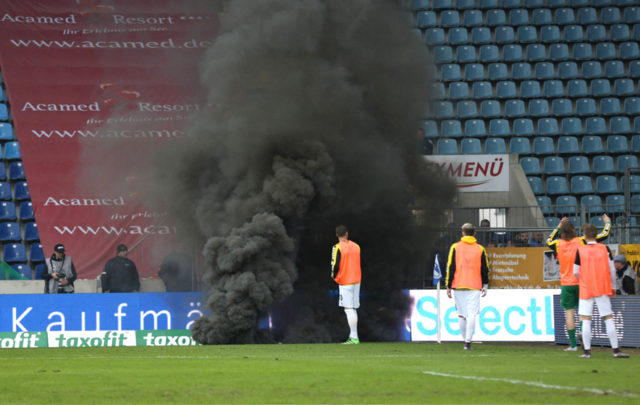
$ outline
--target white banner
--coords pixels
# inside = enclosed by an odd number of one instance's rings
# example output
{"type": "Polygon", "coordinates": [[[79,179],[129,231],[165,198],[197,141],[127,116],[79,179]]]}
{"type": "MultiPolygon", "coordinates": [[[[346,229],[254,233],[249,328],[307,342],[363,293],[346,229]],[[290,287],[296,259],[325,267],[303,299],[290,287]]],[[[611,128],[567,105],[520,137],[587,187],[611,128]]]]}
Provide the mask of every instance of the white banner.
{"type": "Polygon", "coordinates": [[[126,346],[136,346],[136,331],[52,331],[48,333],[48,347],[103,347],[126,346]]]}
{"type": "MultiPolygon", "coordinates": [[[[560,293],[560,289],[523,289],[493,290],[489,289],[487,295],[480,302],[480,312],[477,318],[473,341],[554,341],[553,302],[553,296],[560,293]]],[[[411,341],[437,341],[437,290],[410,290],[410,294],[413,299],[411,321],[411,341]]],[[[462,341],[458,323],[458,319],[453,298],[449,299],[445,291],[441,291],[440,302],[440,315],[441,335],[443,341],[462,341]]]]}
{"type": "Polygon", "coordinates": [[[509,155],[427,155],[425,158],[441,167],[446,174],[455,180],[460,192],[488,192],[509,191],[509,155]]]}

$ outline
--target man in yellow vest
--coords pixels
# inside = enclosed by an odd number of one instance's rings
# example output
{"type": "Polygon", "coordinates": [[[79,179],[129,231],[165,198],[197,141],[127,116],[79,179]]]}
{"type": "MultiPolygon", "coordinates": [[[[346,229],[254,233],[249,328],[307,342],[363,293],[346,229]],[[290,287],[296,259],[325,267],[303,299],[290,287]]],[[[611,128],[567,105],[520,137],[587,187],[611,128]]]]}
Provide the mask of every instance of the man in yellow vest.
{"type": "Polygon", "coordinates": [[[447,297],[452,298],[452,289],[455,289],[455,303],[459,318],[460,331],[464,342],[464,350],[471,350],[471,342],[475,327],[476,317],[479,312],[480,298],[485,296],[489,280],[489,265],[487,255],[484,247],[477,243],[475,236],[475,228],[473,224],[465,223],[462,227],[462,237],[459,242],[452,244],[448,257],[447,270],[447,297]]]}
{"type": "MultiPolygon", "coordinates": [[[[563,217],[560,223],[552,232],[547,240],[547,244],[556,254],[560,267],[560,273],[561,295],[560,302],[562,307],[565,311],[565,318],[567,333],[571,344],[563,350],[567,351],[577,351],[577,347],[575,317],[575,309],[578,305],[579,296],[578,280],[574,277],[573,270],[573,266],[577,250],[579,246],[585,243],[584,237],[577,237],[573,223],[567,217],[563,217]],[[559,231],[561,239],[555,239],[559,231]]],[[[611,219],[604,213],[602,217],[605,224],[604,229],[595,237],[598,242],[607,238],[611,228],[611,219]]]]}
{"type": "Polygon", "coordinates": [[[579,311],[580,319],[583,323],[583,345],[584,353],[579,357],[584,358],[591,358],[591,344],[592,334],[591,327],[594,304],[598,306],[598,310],[604,321],[607,334],[613,350],[613,356],[617,358],[629,358],[628,354],[621,352],[618,346],[618,339],[614,322],[610,296],[615,296],[615,281],[616,273],[611,252],[607,246],[596,241],[597,229],[593,224],[585,224],[582,229],[586,244],[579,246],[576,255],[574,267],[574,274],[579,282],[579,311]]]}
{"type": "Polygon", "coordinates": [[[349,240],[349,236],[347,227],[343,225],[339,225],[336,229],[336,235],[338,239],[338,243],[333,246],[331,262],[331,276],[339,285],[339,306],[344,308],[350,330],[350,334],[348,340],[343,344],[359,344],[357,325],[358,320],[357,309],[360,305],[359,300],[361,277],[360,246],[354,242],[349,240]]]}

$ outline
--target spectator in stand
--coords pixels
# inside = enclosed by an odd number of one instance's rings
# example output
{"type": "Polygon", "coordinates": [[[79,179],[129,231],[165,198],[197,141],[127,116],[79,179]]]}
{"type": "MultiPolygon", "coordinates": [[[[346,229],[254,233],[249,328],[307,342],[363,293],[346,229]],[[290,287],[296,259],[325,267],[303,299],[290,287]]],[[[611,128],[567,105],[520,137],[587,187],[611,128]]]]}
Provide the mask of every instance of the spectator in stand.
{"type": "Polygon", "coordinates": [[[542,232],[538,231],[539,232],[533,232],[531,233],[531,237],[529,241],[529,246],[534,247],[545,247],[547,246],[542,232]]]}
{"type": "Polygon", "coordinates": [[[74,293],[74,282],[77,278],[77,274],[71,257],[65,254],[65,246],[59,243],[54,246],[54,252],[50,258],[45,260],[46,268],[41,277],[45,280],[45,293],[49,293],[53,294],[60,293],[74,293]]]}
{"type": "Polygon", "coordinates": [[[162,262],[158,276],[163,280],[167,292],[180,292],[193,291],[192,281],[193,275],[193,263],[190,256],[180,249],[175,249],[166,256],[162,262]]]}
{"type": "Polygon", "coordinates": [[[529,236],[528,232],[515,232],[514,235],[510,244],[511,247],[529,247],[529,236]]]}
{"type": "Polygon", "coordinates": [[[635,295],[640,292],[637,274],[627,261],[625,256],[621,254],[614,256],[613,260],[616,271],[616,293],[620,295],[635,295]]]}
{"type": "Polygon", "coordinates": [[[121,244],[117,248],[117,255],[106,263],[102,275],[102,291],[113,293],[136,292],[140,291],[140,285],[139,278],[136,266],[133,261],[127,258],[128,252],[127,245],[121,244]]]}
{"type": "Polygon", "coordinates": [[[418,127],[417,132],[417,150],[419,154],[424,155],[433,155],[433,145],[430,139],[427,138],[423,129],[418,127]]]}
{"type": "Polygon", "coordinates": [[[489,219],[482,219],[477,234],[478,243],[486,247],[494,247],[496,246],[494,233],[488,229],[491,227],[489,219]]]}

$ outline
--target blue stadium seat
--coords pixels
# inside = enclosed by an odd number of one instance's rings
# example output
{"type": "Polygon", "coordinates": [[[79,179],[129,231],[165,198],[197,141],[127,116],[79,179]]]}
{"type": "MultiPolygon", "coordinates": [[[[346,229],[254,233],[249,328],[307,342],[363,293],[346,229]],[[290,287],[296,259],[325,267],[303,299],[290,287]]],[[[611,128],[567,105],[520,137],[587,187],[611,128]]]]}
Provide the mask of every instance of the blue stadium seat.
{"type": "Polygon", "coordinates": [[[11,142],[6,142],[4,146],[4,159],[9,161],[14,160],[20,160],[22,159],[18,143],[17,141],[9,141],[11,142]]]}
{"type": "Polygon", "coordinates": [[[561,117],[573,115],[573,109],[572,105],[571,100],[563,98],[557,98],[552,101],[551,110],[553,115],[561,117]]]}
{"type": "Polygon", "coordinates": [[[500,53],[498,47],[495,45],[490,45],[481,45],[479,51],[479,60],[483,63],[487,63],[496,62],[500,61],[500,53]]]}
{"type": "Polygon", "coordinates": [[[539,157],[521,157],[519,162],[524,172],[527,176],[536,175],[540,175],[542,172],[539,157]]]}
{"type": "Polygon", "coordinates": [[[564,176],[550,176],[546,178],[545,184],[546,194],[551,195],[564,195],[569,194],[569,189],[568,185],[567,180],[564,176]]]}
{"type": "Polygon", "coordinates": [[[597,110],[595,100],[592,98],[581,98],[576,100],[575,104],[576,110],[576,114],[580,116],[593,115],[597,115],[597,110]]]}
{"type": "Polygon", "coordinates": [[[638,94],[635,89],[635,85],[632,79],[625,78],[615,79],[614,86],[614,92],[617,96],[621,96],[634,95],[638,94]]]}
{"type": "Polygon", "coordinates": [[[0,141],[7,141],[15,139],[13,128],[12,124],[3,122],[1,123],[0,124],[0,141]]]}
{"type": "Polygon", "coordinates": [[[546,48],[543,44],[534,43],[527,45],[525,55],[525,60],[532,62],[536,62],[543,61],[547,59],[546,48]]]}
{"type": "Polygon", "coordinates": [[[492,119],[489,123],[489,136],[510,136],[511,132],[509,120],[503,119],[492,119]]]}
{"type": "Polygon", "coordinates": [[[594,135],[584,135],[582,138],[582,152],[588,154],[597,154],[604,153],[604,150],[601,137],[594,135]]]}
{"type": "Polygon", "coordinates": [[[625,67],[623,62],[619,60],[610,60],[605,62],[604,67],[604,72],[605,76],[609,78],[613,78],[622,77],[626,75],[625,71],[625,67]]]}
{"type": "Polygon", "coordinates": [[[562,136],[558,138],[557,150],[559,154],[572,155],[578,154],[580,151],[579,143],[577,137],[573,136],[562,136]]]}
{"type": "Polygon", "coordinates": [[[435,118],[440,119],[450,118],[454,116],[454,111],[452,102],[448,101],[435,102],[435,118]]]}
{"type": "Polygon", "coordinates": [[[543,161],[543,173],[546,175],[562,175],[566,173],[565,170],[564,160],[562,157],[554,156],[546,156],[543,161]]]}
{"type": "Polygon", "coordinates": [[[479,63],[470,63],[465,65],[464,70],[464,80],[469,81],[483,80],[486,78],[483,65],[479,63]]]}
{"type": "Polygon", "coordinates": [[[17,263],[27,263],[27,257],[26,250],[25,246],[21,243],[12,243],[4,245],[4,251],[3,257],[5,262],[10,264],[17,263]]]}
{"type": "Polygon", "coordinates": [[[582,194],[592,194],[594,191],[592,181],[590,175],[575,175],[570,178],[571,189],[571,193],[579,195],[582,194]]]}
{"type": "Polygon", "coordinates": [[[525,25],[529,25],[529,17],[528,10],[524,9],[512,9],[509,13],[509,24],[514,26],[525,25]]]}
{"type": "Polygon", "coordinates": [[[628,41],[632,39],[630,27],[626,24],[615,24],[610,27],[610,36],[612,41],[628,41]]]}
{"type": "Polygon", "coordinates": [[[483,25],[483,16],[481,11],[473,9],[464,11],[463,16],[463,24],[468,27],[481,26],[483,25]]]}
{"type": "Polygon", "coordinates": [[[586,33],[587,40],[592,42],[605,41],[607,40],[607,31],[605,26],[600,24],[593,24],[587,26],[586,33]]]}
{"type": "Polygon", "coordinates": [[[538,38],[536,27],[527,25],[523,25],[518,27],[516,33],[517,41],[521,43],[532,43],[537,42],[538,38]]]}
{"type": "Polygon", "coordinates": [[[9,179],[13,181],[25,180],[25,175],[23,166],[22,161],[14,161],[9,164],[9,179]]]}
{"type": "Polygon", "coordinates": [[[552,216],[545,216],[545,221],[548,227],[555,228],[558,224],[560,221],[560,219],[552,216]]]}
{"type": "MultiPolygon", "coordinates": [[[[578,67],[576,62],[571,61],[569,62],[562,62],[558,64],[558,77],[565,80],[579,78],[578,67]]],[[[551,60],[558,60],[552,57],[551,60]]]]}
{"type": "Polygon", "coordinates": [[[31,280],[32,279],[31,268],[29,265],[20,263],[16,263],[11,265],[12,268],[27,280],[31,280]]]}
{"type": "Polygon", "coordinates": [[[29,243],[38,242],[40,239],[38,231],[36,222],[29,222],[25,224],[24,229],[24,238],[25,242],[29,243]]]}
{"type": "Polygon", "coordinates": [[[605,115],[614,115],[619,114],[622,109],[622,105],[617,97],[608,97],[600,100],[600,114],[605,115]]]}
{"type": "Polygon", "coordinates": [[[508,69],[506,64],[502,63],[492,63],[488,65],[488,76],[490,80],[505,80],[509,79],[508,69]]]}
{"type": "Polygon", "coordinates": [[[464,101],[459,101],[456,107],[457,113],[457,117],[462,119],[473,118],[478,116],[477,104],[473,101],[466,100],[464,101]]]}
{"type": "Polygon", "coordinates": [[[496,84],[496,97],[501,99],[508,98],[516,98],[517,96],[516,84],[512,81],[501,81],[496,84]]]}
{"type": "Polygon", "coordinates": [[[607,7],[602,9],[601,10],[601,16],[602,22],[608,25],[611,24],[618,23],[622,21],[622,17],[620,11],[618,7],[607,7]]]}
{"type": "Polygon", "coordinates": [[[465,138],[461,140],[461,154],[482,154],[482,146],[481,141],[477,138],[465,138]]]}
{"type": "Polygon", "coordinates": [[[572,214],[576,214],[578,210],[578,203],[576,197],[571,195],[563,195],[556,198],[556,212],[564,216],[572,214]]]}
{"type": "Polygon", "coordinates": [[[554,13],[554,20],[555,24],[560,25],[566,25],[575,24],[576,22],[574,11],[572,8],[557,8],[554,13]]]}
{"type": "Polygon", "coordinates": [[[586,7],[584,8],[579,8],[577,11],[577,17],[578,23],[584,25],[595,24],[599,22],[598,15],[596,9],[592,7],[586,7]]]}
{"type": "Polygon", "coordinates": [[[3,201],[11,201],[13,197],[10,183],[6,182],[0,182],[0,200],[3,201]]]}
{"type": "MultiPolygon", "coordinates": [[[[640,23],[640,7],[635,6],[633,7],[626,7],[624,11],[624,21],[627,23],[635,24],[636,23],[640,23]]],[[[638,4],[636,3],[630,3],[633,4],[638,4]]]]}
{"type": "Polygon", "coordinates": [[[625,211],[624,206],[624,196],[619,194],[614,194],[610,195],[607,195],[605,199],[606,209],[607,213],[621,213],[625,211]]]}
{"type": "MultiPolygon", "coordinates": [[[[501,9],[491,9],[486,12],[486,25],[491,26],[489,27],[496,26],[503,26],[507,24],[506,15],[505,11],[501,9]]],[[[512,42],[515,38],[512,36],[510,40],[505,42],[512,42]]],[[[511,29],[511,33],[513,34],[513,29],[511,29]]],[[[496,35],[496,41],[498,38],[496,35]]],[[[496,30],[496,34],[498,33],[496,30]]]]}
{"type": "Polygon", "coordinates": [[[440,25],[444,27],[452,27],[461,25],[461,20],[458,11],[454,10],[445,10],[440,13],[440,25]]]}
{"type": "Polygon", "coordinates": [[[456,0],[456,7],[459,9],[472,9],[476,8],[476,1],[474,0],[456,0]]]}
{"type": "Polygon", "coordinates": [[[31,263],[34,264],[41,263],[45,262],[45,257],[43,252],[42,245],[39,243],[35,243],[31,245],[30,244],[29,253],[29,258],[31,263]]]}
{"type": "Polygon", "coordinates": [[[619,190],[616,177],[611,175],[601,175],[596,177],[596,192],[599,194],[614,194],[619,193],[619,190]]]}
{"type": "Polygon", "coordinates": [[[552,25],[553,23],[552,15],[551,10],[544,8],[538,8],[533,10],[532,15],[532,25],[552,25]]]}
{"type": "Polygon", "coordinates": [[[630,208],[632,213],[636,213],[640,212],[640,194],[636,194],[631,196],[631,206],[630,208]]]}
{"type": "Polygon", "coordinates": [[[477,59],[476,50],[474,45],[461,45],[456,47],[456,63],[468,63],[475,62],[477,59]]]}
{"type": "Polygon", "coordinates": [[[528,106],[528,115],[534,117],[541,117],[550,115],[550,110],[548,102],[546,99],[540,98],[542,99],[533,99],[529,101],[528,106]]]}
{"type": "Polygon", "coordinates": [[[426,120],[422,122],[421,128],[423,129],[425,136],[426,137],[430,138],[439,136],[438,131],[438,127],[436,122],[432,120],[426,120]]]}
{"type": "Polygon", "coordinates": [[[433,99],[436,100],[441,100],[446,98],[445,89],[444,83],[440,82],[436,82],[431,84],[431,90],[430,94],[433,99]]]}
{"type": "MultiPolygon", "coordinates": [[[[640,113],[640,98],[638,97],[633,97],[629,98],[626,98],[624,102],[624,112],[625,114],[634,115],[639,115],[640,113]]],[[[640,128],[636,127],[636,131],[640,131],[640,128]]]]}
{"type": "Polygon", "coordinates": [[[519,137],[524,136],[534,136],[534,128],[532,120],[527,118],[520,118],[513,121],[513,131],[514,135],[519,137]]]}
{"type": "Polygon", "coordinates": [[[589,95],[589,93],[586,81],[582,79],[576,79],[567,81],[567,92],[570,97],[584,97],[589,95]]]}
{"type": "Polygon", "coordinates": [[[621,173],[623,173],[627,167],[635,169],[639,169],[639,164],[637,155],[632,155],[622,155],[617,158],[616,163],[616,170],[621,173]]]}
{"type": "Polygon", "coordinates": [[[451,0],[432,0],[434,10],[435,9],[441,9],[439,10],[446,9],[452,9],[453,7],[453,1],[451,0]]]}
{"type": "Polygon", "coordinates": [[[16,202],[27,200],[31,199],[31,198],[28,187],[26,182],[17,182],[14,187],[14,198],[16,202]]]}
{"type": "Polygon", "coordinates": [[[597,97],[605,97],[611,95],[611,88],[610,83],[608,79],[595,79],[591,81],[591,95],[597,97]]]}
{"type": "Polygon", "coordinates": [[[437,25],[437,14],[433,11],[422,11],[417,13],[417,26],[420,28],[425,28],[432,27],[437,25]]]}
{"type": "Polygon", "coordinates": [[[616,59],[617,53],[615,44],[611,42],[601,42],[596,45],[596,58],[600,60],[607,60],[616,59]]]}
{"type": "Polygon", "coordinates": [[[437,140],[436,151],[438,155],[455,155],[459,153],[456,139],[442,138],[437,140]]]}
{"type": "Polygon", "coordinates": [[[554,210],[552,202],[549,196],[537,196],[536,199],[541,210],[544,215],[547,215],[554,214],[554,210]]]}
{"type": "Polygon", "coordinates": [[[10,119],[9,112],[6,104],[0,102],[0,121],[9,121],[10,119]]]}
{"type": "Polygon", "coordinates": [[[532,71],[530,63],[525,63],[519,62],[521,63],[516,63],[512,64],[512,69],[511,78],[515,80],[524,80],[532,78],[532,71]]]}
{"type": "Polygon", "coordinates": [[[18,242],[22,241],[20,226],[17,222],[0,222],[0,242],[4,243],[13,242],[18,242]]]}
{"type": "Polygon", "coordinates": [[[483,137],[487,136],[484,120],[466,120],[465,123],[465,137],[483,137]]]}
{"type": "Polygon", "coordinates": [[[539,82],[535,80],[526,80],[521,83],[520,88],[520,98],[540,98],[542,95],[539,82]]]}
{"type": "Polygon", "coordinates": [[[572,46],[572,55],[575,60],[589,60],[594,58],[593,48],[590,43],[586,43],[577,43],[572,46]]]}
{"type": "Polygon", "coordinates": [[[568,43],[581,42],[585,40],[583,29],[581,25],[568,25],[564,27],[563,34],[563,41],[568,43]]]}
{"type": "Polygon", "coordinates": [[[631,151],[636,152],[640,152],[640,134],[636,135],[633,135],[631,138],[631,151]]]}
{"type": "Polygon", "coordinates": [[[499,101],[495,100],[482,100],[480,107],[480,112],[483,118],[493,118],[502,116],[501,106],[499,101]]]}
{"type": "Polygon", "coordinates": [[[628,146],[626,137],[622,135],[609,135],[606,142],[607,148],[607,152],[611,154],[611,153],[615,154],[628,152],[628,146]]]}
{"type": "Polygon", "coordinates": [[[601,135],[607,133],[606,123],[604,118],[600,117],[590,117],[585,120],[586,134],[593,135],[601,135]]]}
{"type": "Polygon", "coordinates": [[[547,136],[537,136],[533,138],[533,153],[540,155],[553,154],[555,153],[555,149],[553,139],[547,136]]]}
{"type": "Polygon", "coordinates": [[[588,61],[582,63],[582,74],[584,78],[589,79],[598,78],[602,77],[602,67],[599,61],[588,61]]]}
{"type": "Polygon", "coordinates": [[[527,137],[515,136],[510,138],[509,145],[509,150],[511,154],[522,154],[524,155],[531,154],[531,149],[529,140],[527,137]]]}
{"type": "Polygon", "coordinates": [[[502,0],[502,7],[505,8],[518,8],[522,7],[522,0],[502,0]]]}
{"type": "Polygon", "coordinates": [[[558,80],[546,80],[543,84],[542,92],[544,97],[551,98],[560,97],[564,96],[564,90],[562,81],[558,80]]]}
{"type": "Polygon", "coordinates": [[[593,157],[592,161],[593,165],[593,173],[597,174],[601,174],[614,173],[615,169],[613,158],[611,156],[603,155],[600,155],[593,157]]]}
{"type": "Polygon", "coordinates": [[[624,134],[631,133],[631,126],[629,118],[621,116],[613,117],[609,121],[610,127],[610,133],[615,134],[624,134]]]}
{"type": "MultiPolygon", "coordinates": [[[[461,45],[469,43],[469,37],[468,33],[467,28],[461,27],[457,27],[449,29],[448,34],[448,40],[450,45],[461,45]]],[[[467,13],[465,10],[465,14],[467,13]]]]}
{"type": "Polygon", "coordinates": [[[576,117],[567,117],[562,119],[561,123],[562,133],[565,135],[582,135],[583,133],[582,120],[576,117]]]}
{"type": "Polygon", "coordinates": [[[436,46],[433,48],[434,60],[437,63],[443,64],[446,63],[450,63],[454,61],[454,56],[452,46],[443,45],[441,46],[436,46]]]}
{"type": "Polygon", "coordinates": [[[539,80],[553,79],[556,75],[555,70],[553,63],[547,62],[539,62],[535,64],[534,71],[534,77],[539,80]]]}
{"type": "Polygon", "coordinates": [[[624,42],[619,45],[619,54],[621,59],[629,60],[630,59],[640,59],[640,49],[637,42],[624,42]]]}
{"type": "Polygon", "coordinates": [[[2,201],[0,204],[0,221],[17,221],[15,204],[11,201],[2,201]]]}
{"type": "Polygon", "coordinates": [[[559,134],[558,122],[555,118],[551,118],[547,117],[548,118],[542,118],[538,120],[538,135],[547,136],[554,136],[559,134]]]}
{"type": "Polygon", "coordinates": [[[502,57],[505,62],[511,63],[521,61],[523,60],[523,53],[521,45],[517,44],[507,44],[502,47],[503,57],[502,57]]]}
{"type": "Polygon", "coordinates": [[[602,199],[597,195],[591,194],[589,195],[583,195],[580,199],[580,203],[584,208],[588,215],[600,214],[605,211],[602,203],[602,199]]]}
{"type": "Polygon", "coordinates": [[[410,6],[411,10],[416,11],[427,10],[431,8],[431,0],[411,0],[410,6]]]}
{"type": "Polygon", "coordinates": [[[504,138],[497,138],[488,138],[485,142],[485,154],[507,154],[506,145],[504,138]]]}
{"type": "Polygon", "coordinates": [[[441,77],[443,81],[457,81],[462,79],[462,77],[460,65],[456,64],[445,64],[440,67],[441,71],[441,77]]]}
{"type": "MultiPolygon", "coordinates": [[[[629,61],[629,76],[635,78],[636,78],[640,77],[640,60],[629,61]]],[[[640,29],[638,31],[640,34],[640,29]]],[[[640,27],[640,23],[638,26],[640,27]]]]}
{"type": "Polygon", "coordinates": [[[568,165],[568,169],[570,174],[581,174],[590,173],[591,171],[588,158],[584,156],[576,155],[569,157],[568,165]]]}
{"type": "MultiPolygon", "coordinates": [[[[555,25],[546,25],[540,28],[540,38],[541,42],[546,43],[555,43],[561,41],[561,36],[559,27],[555,25]]],[[[536,25],[535,17],[536,17],[534,9],[533,21],[536,25]]]]}
{"type": "Polygon", "coordinates": [[[471,38],[472,42],[476,45],[487,44],[492,41],[490,28],[486,27],[474,27],[471,32],[471,38]]]}
{"type": "Polygon", "coordinates": [[[459,137],[463,136],[462,131],[462,127],[460,121],[456,120],[444,120],[441,124],[441,130],[440,132],[442,137],[459,137]]]}
{"type": "MultiPolygon", "coordinates": [[[[629,178],[629,188],[631,193],[640,193],[640,175],[630,175],[629,178]]],[[[621,186],[622,184],[621,190],[624,194],[627,188],[625,184],[624,177],[621,179],[623,180],[621,186]]]]}
{"type": "MultiPolygon", "coordinates": [[[[19,215],[20,221],[24,223],[25,222],[33,221],[35,219],[34,216],[33,208],[32,203],[31,201],[24,201],[19,204],[19,215]]],[[[14,207],[14,214],[15,212],[15,205],[14,207]]]]}
{"type": "Polygon", "coordinates": [[[440,28],[430,28],[425,31],[425,35],[426,43],[431,46],[442,45],[446,43],[446,37],[444,29],[440,28]]]}
{"type": "Polygon", "coordinates": [[[493,88],[490,82],[486,81],[478,81],[473,83],[472,88],[472,94],[473,98],[478,99],[488,99],[493,98],[493,88]]]}
{"type": "Polygon", "coordinates": [[[539,177],[531,176],[527,176],[527,179],[531,188],[533,193],[536,195],[540,195],[544,194],[544,189],[542,181],[543,180],[539,177]]]}

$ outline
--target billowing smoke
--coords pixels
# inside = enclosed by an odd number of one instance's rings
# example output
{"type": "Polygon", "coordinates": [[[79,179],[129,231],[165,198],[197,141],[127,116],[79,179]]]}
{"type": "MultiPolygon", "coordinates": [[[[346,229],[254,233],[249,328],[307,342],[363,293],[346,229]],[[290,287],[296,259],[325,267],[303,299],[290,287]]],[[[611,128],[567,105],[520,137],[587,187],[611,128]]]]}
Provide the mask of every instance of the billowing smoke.
{"type": "Polygon", "coordinates": [[[360,311],[360,335],[365,340],[395,340],[410,305],[402,288],[421,287],[433,239],[426,226],[418,226],[412,209],[423,209],[426,221],[436,226],[454,196],[455,186],[416,153],[416,129],[426,105],[431,72],[424,46],[411,31],[409,18],[392,0],[233,0],[224,4],[219,35],[202,62],[202,84],[207,90],[209,107],[190,122],[190,140],[172,151],[158,171],[166,192],[161,198],[186,230],[206,241],[204,251],[208,289],[207,309],[210,313],[193,324],[193,337],[201,343],[240,343],[273,340],[291,342],[323,342],[346,338],[346,321],[329,291],[337,287],[329,276],[330,249],[335,242],[335,226],[344,222],[350,229],[350,237],[361,245],[363,258],[362,307],[360,311]],[[274,326],[268,337],[257,328],[259,318],[270,312],[274,326]]]}

